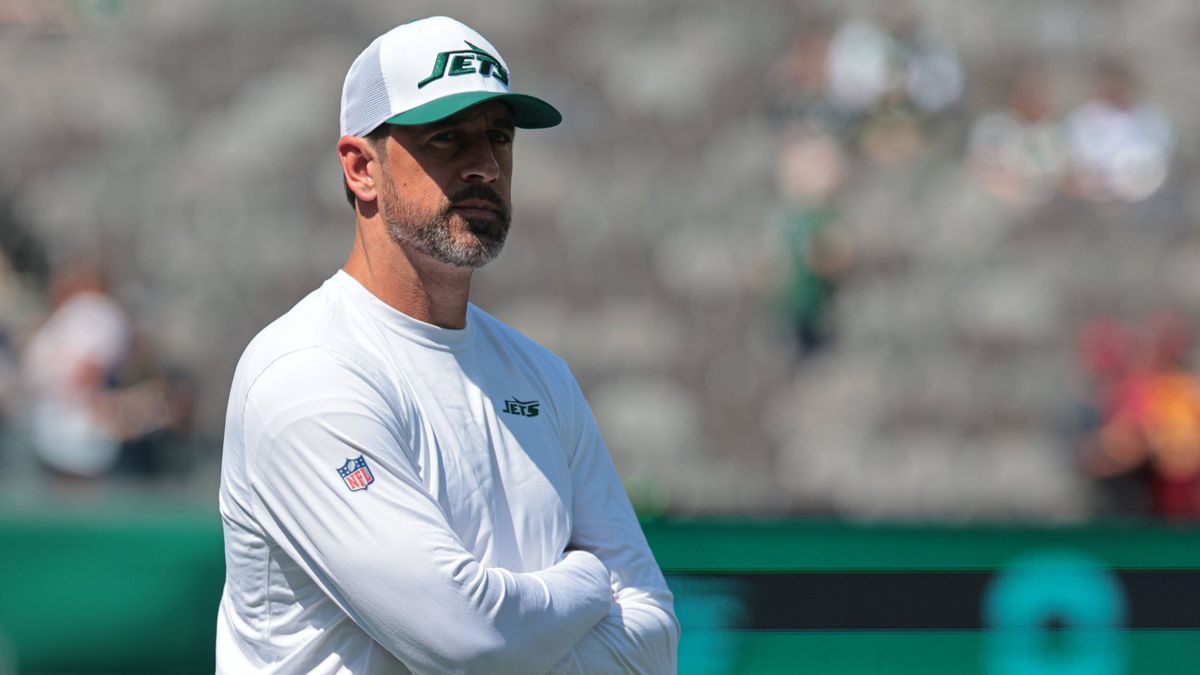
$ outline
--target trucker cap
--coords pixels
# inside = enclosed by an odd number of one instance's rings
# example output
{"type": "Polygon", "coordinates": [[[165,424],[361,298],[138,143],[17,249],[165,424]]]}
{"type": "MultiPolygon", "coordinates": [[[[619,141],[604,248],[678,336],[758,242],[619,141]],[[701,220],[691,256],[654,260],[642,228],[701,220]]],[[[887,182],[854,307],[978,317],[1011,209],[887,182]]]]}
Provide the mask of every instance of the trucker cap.
{"type": "Polygon", "coordinates": [[[505,100],[512,107],[515,126],[523,128],[547,128],[561,123],[561,114],[553,106],[535,97],[511,91],[512,72],[497,50],[482,35],[457,20],[438,15],[401,25],[376,38],[354,61],[346,76],[341,100],[340,127],[342,135],[364,136],[384,122],[400,125],[426,124],[445,118],[473,105],[496,99],[505,100]]]}

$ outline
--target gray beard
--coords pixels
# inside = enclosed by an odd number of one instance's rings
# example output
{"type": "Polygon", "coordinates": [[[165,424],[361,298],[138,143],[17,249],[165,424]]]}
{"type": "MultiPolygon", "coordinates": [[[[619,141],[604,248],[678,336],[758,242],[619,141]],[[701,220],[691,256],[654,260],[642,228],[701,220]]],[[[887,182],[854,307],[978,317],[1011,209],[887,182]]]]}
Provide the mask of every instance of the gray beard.
{"type": "Polygon", "coordinates": [[[471,219],[467,221],[469,235],[458,239],[454,237],[450,223],[453,214],[449,205],[441,212],[432,216],[422,216],[415,213],[391,194],[387,194],[382,201],[382,211],[391,239],[399,246],[413,249],[442,263],[456,267],[474,269],[481,267],[497,257],[505,242],[510,224],[510,218],[507,212],[500,214],[499,222],[482,219],[471,219]]]}

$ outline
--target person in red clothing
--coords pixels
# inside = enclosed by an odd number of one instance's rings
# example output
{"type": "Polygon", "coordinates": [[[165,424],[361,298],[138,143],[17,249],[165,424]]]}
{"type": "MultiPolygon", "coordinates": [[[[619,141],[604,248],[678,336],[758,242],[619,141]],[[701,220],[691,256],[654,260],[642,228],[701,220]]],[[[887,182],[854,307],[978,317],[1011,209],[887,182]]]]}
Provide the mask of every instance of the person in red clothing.
{"type": "Polygon", "coordinates": [[[1200,378],[1186,366],[1186,356],[1192,344],[1191,330],[1179,317],[1171,315],[1155,321],[1134,367],[1115,378],[1103,398],[1103,422],[1097,434],[1094,450],[1087,459],[1088,470],[1100,478],[1132,472],[1142,467],[1148,468],[1151,508],[1153,514],[1172,519],[1194,519],[1200,516],[1200,378]]]}

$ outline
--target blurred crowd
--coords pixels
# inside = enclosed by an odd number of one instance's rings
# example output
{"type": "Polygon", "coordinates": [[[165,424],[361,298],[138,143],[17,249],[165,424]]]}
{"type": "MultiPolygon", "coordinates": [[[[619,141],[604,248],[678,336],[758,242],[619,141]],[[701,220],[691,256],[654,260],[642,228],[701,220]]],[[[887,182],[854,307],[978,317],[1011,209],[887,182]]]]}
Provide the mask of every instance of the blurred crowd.
{"type": "Polygon", "coordinates": [[[1200,313],[1200,167],[1194,154],[1200,119],[1190,115],[1200,9],[1183,0],[1152,3],[817,2],[515,2],[493,7],[461,0],[397,7],[387,2],[0,1],[0,87],[17,95],[0,114],[0,469],[0,485],[39,480],[69,489],[104,481],[191,482],[200,494],[212,487],[231,366],[250,337],[342,263],[350,227],[332,152],[341,79],[350,60],[380,27],[444,12],[478,25],[507,56],[523,86],[563,108],[564,126],[518,140],[514,231],[504,255],[479,276],[477,302],[561,354],[577,371],[636,504],[645,511],[793,513],[856,517],[1073,519],[1099,515],[1192,518],[1200,513],[1200,404],[1191,337],[1200,313]]]}
{"type": "MultiPolygon", "coordinates": [[[[1200,516],[1200,438],[1191,432],[1199,419],[1190,330],[1200,306],[1194,273],[1197,213],[1185,190],[1195,170],[1178,148],[1178,134],[1162,103],[1149,95],[1141,72],[1155,63],[1099,36],[1071,42],[1068,31],[979,53],[968,66],[947,33],[932,30],[938,11],[921,13],[915,3],[887,3],[849,18],[818,12],[796,34],[773,76],[772,116],[781,142],[778,161],[777,307],[794,340],[795,383],[778,421],[785,430],[782,465],[795,487],[836,511],[871,515],[1063,517],[1154,515],[1183,520],[1200,516]],[[1097,339],[1111,352],[1100,365],[1097,339]],[[1082,352],[1072,359],[1075,334],[1082,352]]],[[[1064,3],[1034,13],[1033,24],[1061,12],[1093,29],[1104,23],[1064,3]]]]}

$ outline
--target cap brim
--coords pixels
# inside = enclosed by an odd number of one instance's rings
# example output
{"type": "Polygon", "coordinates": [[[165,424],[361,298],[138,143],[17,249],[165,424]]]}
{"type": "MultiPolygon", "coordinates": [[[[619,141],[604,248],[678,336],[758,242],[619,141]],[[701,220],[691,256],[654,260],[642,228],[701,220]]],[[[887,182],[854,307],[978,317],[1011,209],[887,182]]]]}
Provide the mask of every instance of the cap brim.
{"type": "Polygon", "coordinates": [[[498,92],[465,92],[445,96],[394,116],[384,121],[397,125],[417,125],[433,123],[451,116],[469,107],[493,100],[503,100],[512,107],[514,126],[521,128],[548,128],[558,125],[562,119],[561,113],[550,104],[535,97],[523,94],[498,92]]]}

